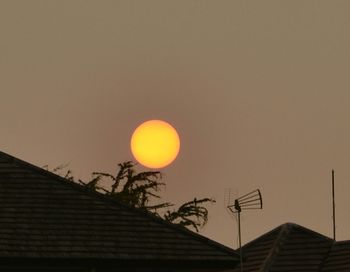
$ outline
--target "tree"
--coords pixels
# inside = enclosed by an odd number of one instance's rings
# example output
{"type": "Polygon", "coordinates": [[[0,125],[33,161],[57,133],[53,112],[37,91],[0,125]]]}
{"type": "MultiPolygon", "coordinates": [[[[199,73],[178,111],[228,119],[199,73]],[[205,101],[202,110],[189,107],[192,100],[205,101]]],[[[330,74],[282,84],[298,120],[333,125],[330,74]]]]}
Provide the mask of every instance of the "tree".
{"type": "MultiPolygon", "coordinates": [[[[152,201],[161,199],[159,194],[160,188],[166,184],[161,182],[162,176],[161,172],[157,171],[148,171],[136,173],[135,169],[136,163],[128,160],[127,162],[119,163],[116,175],[102,172],[92,172],[92,179],[88,182],[84,182],[80,179],[76,181],[70,169],[63,176],[67,179],[81,184],[85,187],[90,190],[101,192],[114,198],[121,202],[136,208],[142,209],[158,216],[171,223],[188,228],[193,227],[197,232],[208,222],[208,211],[204,204],[216,202],[210,198],[194,199],[183,204],[178,209],[166,210],[163,212],[165,208],[174,207],[174,204],[167,202],[162,202],[155,204],[152,201]],[[105,178],[112,182],[109,188],[100,185],[105,178]]],[[[57,174],[68,165],[62,165],[51,170],[57,174]]]]}

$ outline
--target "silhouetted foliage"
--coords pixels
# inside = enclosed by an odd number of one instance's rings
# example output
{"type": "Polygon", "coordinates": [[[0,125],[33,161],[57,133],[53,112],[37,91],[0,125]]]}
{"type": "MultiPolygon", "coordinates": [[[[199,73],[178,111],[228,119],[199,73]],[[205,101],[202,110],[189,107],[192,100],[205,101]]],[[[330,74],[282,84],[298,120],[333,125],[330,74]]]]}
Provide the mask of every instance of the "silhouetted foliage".
{"type": "Polygon", "coordinates": [[[167,211],[164,215],[164,219],[169,222],[180,225],[186,227],[192,227],[198,232],[200,227],[204,226],[208,220],[208,211],[205,207],[200,205],[206,202],[215,202],[215,200],[208,198],[198,199],[194,198],[194,200],[187,202],[183,204],[175,211],[167,211]]]}
{"type": "Polygon", "coordinates": [[[108,173],[100,172],[93,172],[94,178],[89,182],[84,185],[96,190],[102,190],[107,194],[130,206],[150,211],[171,206],[171,203],[166,202],[155,205],[149,205],[151,198],[161,199],[158,193],[161,186],[166,185],[159,181],[163,175],[158,171],[151,171],[136,173],[134,169],[135,163],[130,161],[118,164],[119,170],[115,176],[108,173]],[[107,190],[98,186],[98,182],[104,178],[110,179],[113,182],[110,190],[107,190]]]}
{"type": "Polygon", "coordinates": [[[53,169],[52,172],[58,173],[65,178],[74,182],[78,182],[90,190],[100,192],[115,198],[119,201],[130,206],[148,211],[158,216],[171,223],[185,227],[192,227],[197,231],[207,223],[208,219],[208,210],[203,204],[216,202],[209,198],[197,199],[184,203],[176,210],[166,210],[163,214],[161,211],[175,205],[169,202],[163,202],[156,204],[150,204],[156,199],[160,199],[159,191],[162,186],[165,186],[165,183],[161,182],[162,176],[161,172],[157,171],[148,171],[136,173],[135,168],[135,163],[130,161],[117,164],[119,169],[115,175],[103,172],[92,172],[92,178],[88,183],[81,180],[75,180],[71,170],[67,170],[64,174],[60,173],[67,165],[61,165],[53,169]],[[113,182],[110,188],[99,185],[105,178],[113,182]]]}

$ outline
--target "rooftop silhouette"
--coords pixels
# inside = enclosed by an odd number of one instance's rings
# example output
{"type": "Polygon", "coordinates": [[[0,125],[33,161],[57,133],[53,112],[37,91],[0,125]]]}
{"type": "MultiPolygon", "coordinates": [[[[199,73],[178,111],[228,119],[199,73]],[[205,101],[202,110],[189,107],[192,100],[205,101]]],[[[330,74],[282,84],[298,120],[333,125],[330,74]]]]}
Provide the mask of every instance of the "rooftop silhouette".
{"type": "Polygon", "coordinates": [[[207,268],[212,271],[224,268],[234,268],[238,261],[238,256],[234,250],[184,228],[169,223],[147,212],[127,206],[105,195],[88,190],[82,186],[52,173],[6,154],[0,152],[0,261],[0,271],[5,267],[29,267],[33,265],[47,269],[53,266],[83,267],[97,269],[111,265],[131,269],[155,270],[163,267],[172,268],[178,271],[190,268],[200,269],[207,268]]]}

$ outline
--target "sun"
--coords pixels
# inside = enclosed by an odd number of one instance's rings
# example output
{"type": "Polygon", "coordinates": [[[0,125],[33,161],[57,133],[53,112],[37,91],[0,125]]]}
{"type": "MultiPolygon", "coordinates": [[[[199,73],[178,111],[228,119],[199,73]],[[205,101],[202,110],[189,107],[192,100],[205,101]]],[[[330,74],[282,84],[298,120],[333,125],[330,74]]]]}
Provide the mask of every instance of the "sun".
{"type": "Polygon", "coordinates": [[[141,164],[149,168],[162,168],[173,162],[176,158],[180,149],[180,139],[178,134],[174,127],[173,127],[167,122],[160,120],[149,120],[138,126],[133,133],[131,139],[131,151],[135,159],[141,164]]]}

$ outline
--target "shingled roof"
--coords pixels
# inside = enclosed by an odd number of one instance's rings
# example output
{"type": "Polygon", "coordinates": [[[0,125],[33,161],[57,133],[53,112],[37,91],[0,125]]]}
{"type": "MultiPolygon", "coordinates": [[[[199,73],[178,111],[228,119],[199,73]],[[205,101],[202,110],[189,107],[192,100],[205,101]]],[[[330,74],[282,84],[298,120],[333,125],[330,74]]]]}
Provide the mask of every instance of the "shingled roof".
{"type": "Polygon", "coordinates": [[[89,191],[77,184],[0,151],[0,271],[4,267],[10,267],[20,261],[23,265],[48,263],[72,265],[84,263],[93,266],[114,264],[121,266],[156,270],[157,267],[178,268],[203,268],[215,270],[223,268],[235,267],[239,258],[235,251],[216,242],[183,228],[168,223],[157,217],[145,212],[126,206],[111,198],[99,193],[89,191]]]}
{"type": "Polygon", "coordinates": [[[324,264],[323,269],[322,267],[322,272],[341,272],[350,271],[350,241],[339,241],[341,242],[336,242],[333,246],[329,255],[324,264]]]}
{"type": "MultiPolygon", "coordinates": [[[[287,223],[278,227],[243,246],[243,264],[244,272],[285,272],[289,271],[326,272],[334,271],[350,272],[350,241],[336,242],[332,239],[318,233],[296,224],[291,223],[287,223]]],[[[237,272],[241,269],[238,267],[232,271],[237,272]]]]}

